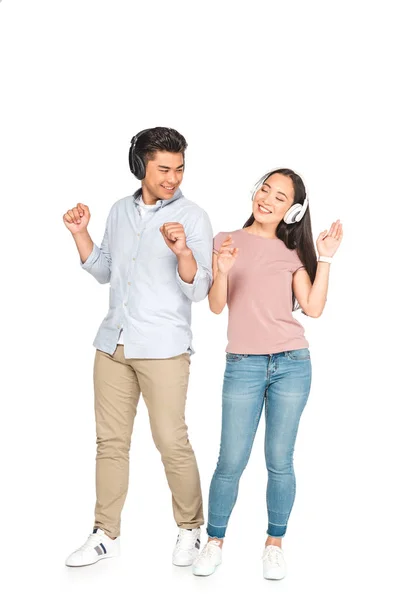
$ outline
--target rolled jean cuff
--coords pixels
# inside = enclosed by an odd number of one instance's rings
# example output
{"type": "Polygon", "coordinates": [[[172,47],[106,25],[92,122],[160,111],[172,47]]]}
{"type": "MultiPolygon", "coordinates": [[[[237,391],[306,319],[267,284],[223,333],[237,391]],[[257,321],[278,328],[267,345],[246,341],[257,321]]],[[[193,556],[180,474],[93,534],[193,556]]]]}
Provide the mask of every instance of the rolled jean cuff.
{"type": "Polygon", "coordinates": [[[209,538],[224,539],[226,531],[226,527],[216,527],[209,524],[207,526],[207,534],[209,538]]]}
{"type": "Polygon", "coordinates": [[[267,534],[272,537],[279,538],[285,537],[284,536],[286,532],[287,528],[287,526],[285,525],[281,525],[273,524],[269,523],[268,525],[267,534]]]}
{"type": "Polygon", "coordinates": [[[227,517],[220,517],[213,515],[209,513],[209,520],[207,524],[207,532],[208,536],[214,538],[223,539],[225,536],[227,525],[227,517]]]}

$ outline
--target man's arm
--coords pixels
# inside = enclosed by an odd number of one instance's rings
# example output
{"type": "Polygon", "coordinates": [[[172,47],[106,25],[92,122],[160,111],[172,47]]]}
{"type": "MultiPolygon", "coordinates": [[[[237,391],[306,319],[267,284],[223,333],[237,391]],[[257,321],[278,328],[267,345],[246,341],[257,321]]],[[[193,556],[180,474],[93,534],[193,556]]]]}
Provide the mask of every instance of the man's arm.
{"type": "Polygon", "coordinates": [[[92,274],[99,283],[109,283],[111,275],[111,258],[108,241],[108,228],[109,218],[108,218],[105,232],[102,243],[99,249],[92,240],[88,232],[87,227],[90,220],[90,212],[88,206],[84,205],[80,203],[74,208],[66,212],[63,217],[64,223],[71,233],[76,244],[80,258],[82,268],[92,274]]]}
{"type": "Polygon", "coordinates": [[[87,230],[73,234],[73,238],[76,244],[80,258],[82,264],[85,263],[92,252],[93,251],[94,243],[89,234],[87,230]]]}
{"type": "Polygon", "coordinates": [[[190,300],[195,302],[203,300],[207,295],[212,283],[212,260],[213,238],[211,223],[207,214],[203,211],[193,224],[188,225],[186,231],[181,223],[166,223],[160,229],[167,245],[177,256],[178,263],[176,272],[177,282],[181,290],[190,300]]]}

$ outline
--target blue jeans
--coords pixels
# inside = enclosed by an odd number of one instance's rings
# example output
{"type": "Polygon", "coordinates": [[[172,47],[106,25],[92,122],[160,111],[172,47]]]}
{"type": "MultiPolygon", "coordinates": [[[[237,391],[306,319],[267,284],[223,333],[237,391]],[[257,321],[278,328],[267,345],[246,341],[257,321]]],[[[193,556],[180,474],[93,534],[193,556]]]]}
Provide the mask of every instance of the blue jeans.
{"type": "Polygon", "coordinates": [[[240,478],[247,464],[265,401],[266,434],[265,439],[265,456],[268,473],[267,495],[268,523],[267,533],[274,537],[284,537],[295,496],[296,483],[293,465],[293,454],[300,418],[308,398],[311,382],[311,366],[309,349],[305,348],[268,355],[244,355],[227,353],[227,361],[223,384],[222,429],[219,459],[210,485],[207,534],[211,537],[224,538],[230,515],[236,502],[240,478]]]}

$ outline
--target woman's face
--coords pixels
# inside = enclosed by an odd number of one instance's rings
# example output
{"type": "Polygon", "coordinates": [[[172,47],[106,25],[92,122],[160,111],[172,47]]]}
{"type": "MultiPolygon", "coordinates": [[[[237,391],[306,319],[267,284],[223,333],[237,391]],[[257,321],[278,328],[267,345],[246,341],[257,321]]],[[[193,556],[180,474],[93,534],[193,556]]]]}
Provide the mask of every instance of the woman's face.
{"type": "Polygon", "coordinates": [[[282,220],[286,212],[292,205],[294,201],[294,189],[292,181],[290,177],[276,173],[267,178],[261,187],[255,195],[253,202],[253,214],[256,221],[261,224],[278,225],[282,220]]]}

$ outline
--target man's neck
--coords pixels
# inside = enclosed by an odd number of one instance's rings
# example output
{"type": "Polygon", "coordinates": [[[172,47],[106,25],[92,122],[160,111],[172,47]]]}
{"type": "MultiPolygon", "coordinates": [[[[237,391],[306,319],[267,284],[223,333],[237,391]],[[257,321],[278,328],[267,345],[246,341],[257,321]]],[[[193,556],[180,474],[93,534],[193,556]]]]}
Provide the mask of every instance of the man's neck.
{"type": "Polygon", "coordinates": [[[144,204],[149,205],[155,205],[158,200],[158,198],[156,198],[150,193],[146,187],[142,186],[142,197],[144,204]]]}

